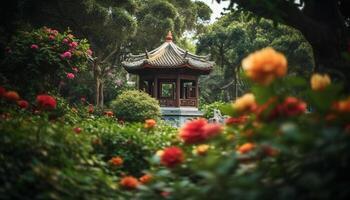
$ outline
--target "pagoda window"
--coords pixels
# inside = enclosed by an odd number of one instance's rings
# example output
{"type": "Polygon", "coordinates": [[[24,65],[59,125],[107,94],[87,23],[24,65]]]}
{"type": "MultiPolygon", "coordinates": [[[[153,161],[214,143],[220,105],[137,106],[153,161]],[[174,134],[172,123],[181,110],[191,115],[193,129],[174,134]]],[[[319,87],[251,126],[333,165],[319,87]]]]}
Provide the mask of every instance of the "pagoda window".
{"type": "Polygon", "coordinates": [[[196,82],[192,80],[181,80],[181,84],[180,97],[182,99],[189,99],[196,98],[196,82]]]}
{"type": "Polygon", "coordinates": [[[167,99],[175,99],[175,82],[165,81],[167,82],[160,82],[160,98],[167,99]]]}

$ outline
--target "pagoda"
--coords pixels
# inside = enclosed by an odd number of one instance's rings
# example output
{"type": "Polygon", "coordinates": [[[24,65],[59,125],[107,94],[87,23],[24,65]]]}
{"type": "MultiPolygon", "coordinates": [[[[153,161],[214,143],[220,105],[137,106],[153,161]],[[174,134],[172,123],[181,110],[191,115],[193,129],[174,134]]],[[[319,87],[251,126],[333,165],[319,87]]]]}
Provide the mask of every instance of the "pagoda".
{"type": "Polygon", "coordinates": [[[174,125],[179,126],[189,119],[199,117],[203,114],[198,111],[198,101],[199,93],[198,80],[200,75],[207,75],[213,70],[214,62],[209,61],[209,56],[200,56],[192,54],[173,43],[173,38],[171,32],[169,31],[163,44],[154,50],[137,55],[130,55],[122,64],[128,73],[139,75],[138,83],[139,89],[147,93],[158,100],[161,106],[162,116],[164,120],[171,121],[174,125]]]}

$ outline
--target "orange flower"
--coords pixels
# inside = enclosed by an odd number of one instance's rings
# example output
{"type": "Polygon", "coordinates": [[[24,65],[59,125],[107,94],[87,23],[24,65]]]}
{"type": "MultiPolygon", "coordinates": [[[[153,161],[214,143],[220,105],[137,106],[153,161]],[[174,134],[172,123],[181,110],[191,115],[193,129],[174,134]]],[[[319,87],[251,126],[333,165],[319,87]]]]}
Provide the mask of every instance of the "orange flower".
{"type": "Polygon", "coordinates": [[[115,166],[121,166],[123,163],[124,162],[122,158],[118,156],[114,157],[109,160],[109,163],[115,166]]]}
{"type": "Polygon", "coordinates": [[[242,61],[242,66],[247,76],[251,79],[256,82],[264,85],[268,85],[277,78],[285,76],[287,72],[287,62],[286,57],[282,54],[276,51],[270,47],[262,49],[251,54],[242,61]]]}
{"type": "Polygon", "coordinates": [[[225,120],[225,124],[228,125],[234,125],[243,124],[248,120],[248,116],[244,115],[243,115],[239,117],[230,117],[226,119],[225,120]]]}
{"type": "Polygon", "coordinates": [[[347,99],[336,102],[333,106],[335,110],[341,113],[349,113],[350,111],[350,97],[347,99]]]}
{"type": "Polygon", "coordinates": [[[209,149],[209,145],[205,144],[203,144],[196,147],[196,153],[199,155],[206,155],[206,154],[209,149]]]}
{"type": "Polygon", "coordinates": [[[256,105],[255,96],[251,93],[247,93],[241,97],[235,100],[235,101],[232,105],[233,108],[240,113],[243,113],[253,111],[256,107],[257,103],[256,105]]]}
{"type": "Polygon", "coordinates": [[[142,184],[146,184],[152,181],[153,177],[153,176],[149,174],[146,174],[141,177],[139,179],[142,184]]]}
{"type": "Polygon", "coordinates": [[[255,144],[251,143],[246,143],[242,145],[238,148],[238,152],[240,152],[242,154],[248,153],[249,152],[255,148],[255,144]]]}
{"type": "Polygon", "coordinates": [[[327,86],[331,84],[331,80],[329,76],[326,74],[323,75],[319,74],[315,73],[317,74],[313,74],[310,80],[312,90],[319,91],[320,91],[324,90],[327,86]]]}
{"type": "Polygon", "coordinates": [[[153,119],[146,119],[144,124],[144,128],[149,129],[154,128],[156,125],[156,121],[153,119]]]}
{"type": "Polygon", "coordinates": [[[120,184],[123,188],[128,189],[136,189],[139,184],[140,184],[138,180],[135,177],[131,176],[125,176],[127,177],[123,177],[120,182],[120,184]]]}
{"type": "Polygon", "coordinates": [[[92,114],[94,111],[94,106],[91,104],[89,104],[88,109],[88,113],[92,114]]]}
{"type": "Polygon", "coordinates": [[[109,117],[113,117],[113,114],[115,114],[111,111],[107,111],[103,114],[105,114],[105,116],[109,117]]]}
{"type": "Polygon", "coordinates": [[[13,91],[9,91],[4,94],[5,99],[9,100],[10,101],[16,101],[20,100],[20,97],[17,92],[13,91]]]}

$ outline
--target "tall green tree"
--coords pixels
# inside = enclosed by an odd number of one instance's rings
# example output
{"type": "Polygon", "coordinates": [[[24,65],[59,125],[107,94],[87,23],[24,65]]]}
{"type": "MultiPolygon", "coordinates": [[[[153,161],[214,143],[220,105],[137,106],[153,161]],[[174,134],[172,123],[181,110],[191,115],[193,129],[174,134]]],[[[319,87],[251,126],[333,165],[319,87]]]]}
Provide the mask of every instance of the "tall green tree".
{"type": "Polygon", "coordinates": [[[208,78],[203,84],[203,88],[213,88],[215,91],[222,90],[226,92],[217,94],[225,94],[225,96],[218,96],[208,95],[213,94],[211,90],[204,91],[203,94],[208,94],[205,98],[209,101],[218,100],[230,100],[236,98],[239,88],[237,88],[238,82],[238,74],[241,64],[242,59],[252,52],[265,47],[270,46],[282,52],[286,55],[289,62],[289,74],[305,75],[314,67],[312,51],[310,46],[299,32],[293,29],[283,25],[274,26],[273,21],[264,19],[259,20],[246,12],[233,12],[225,16],[209,27],[208,33],[200,35],[198,42],[197,49],[198,53],[210,53],[217,65],[217,67],[209,78],[215,79],[216,84],[209,86],[205,83],[209,83],[208,78]],[[221,76],[221,80],[218,78],[221,76]]]}
{"type": "MultiPolygon", "coordinates": [[[[299,30],[311,45],[312,47],[315,58],[315,71],[324,71],[332,74],[334,78],[338,78],[346,82],[346,87],[349,92],[350,88],[350,73],[348,73],[350,66],[349,52],[348,51],[350,40],[350,13],[349,11],[350,1],[346,0],[262,0],[258,1],[254,0],[230,0],[230,7],[253,12],[255,15],[266,18],[271,19],[275,22],[285,24],[299,30]]],[[[219,2],[222,0],[216,0],[219,2]]]]}

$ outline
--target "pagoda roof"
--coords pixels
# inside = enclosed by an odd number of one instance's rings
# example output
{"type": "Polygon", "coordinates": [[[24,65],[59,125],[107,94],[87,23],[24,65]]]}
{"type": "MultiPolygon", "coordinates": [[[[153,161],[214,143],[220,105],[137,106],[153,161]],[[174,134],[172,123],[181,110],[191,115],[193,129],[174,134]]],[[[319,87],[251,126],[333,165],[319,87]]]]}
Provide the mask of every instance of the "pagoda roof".
{"type": "Polygon", "coordinates": [[[160,46],[152,51],[137,55],[129,55],[127,59],[121,63],[127,71],[131,73],[135,73],[138,71],[148,69],[178,69],[185,68],[197,71],[202,74],[210,73],[215,63],[209,60],[209,56],[200,56],[190,53],[176,45],[172,40],[172,36],[170,30],[165,42],[160,46]]]}

